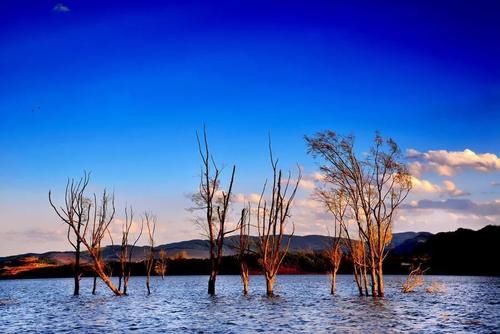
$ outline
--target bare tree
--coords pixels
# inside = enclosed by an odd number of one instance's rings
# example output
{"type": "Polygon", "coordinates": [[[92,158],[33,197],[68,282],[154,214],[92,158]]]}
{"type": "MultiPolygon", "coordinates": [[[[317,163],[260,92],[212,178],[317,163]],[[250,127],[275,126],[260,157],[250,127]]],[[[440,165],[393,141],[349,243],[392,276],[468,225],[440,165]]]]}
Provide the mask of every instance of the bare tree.
{"type": "Polygon", "coordinates": [[[132,266],[133,251],[143,232],[143,224],[141,224],[141,227],[137,236],[134,240],[132,244],[129,244],[129,236],[131,231],[134,224],[133,217],[133,210],[131,206],[129,209],[125,208],[125,221],[123,225],[122,231],[122,235],[120,249],[119,259],[120,265],[119,286],[118,288],[126,295],[128,292],[128,285],[131,274],[132,266]],[[123,290],[122,287],[122,280],[123,282],[123,290]]]}
{"type": "Polygon", "coordinates": [[[167,253],[163,248],[159,252],[159,256],[154,268],[157,275],[161,276],[162,280],[164,279],[167,269],[167,262],[168,258],[167,253]]]}
{"type": "Polygon", "coordinates": [[[61,206],[59,210],[53,203],[51,197],[51,193],[49,190],[49,202],[59,217],[67,224],[74,234],[77,239],[85,246],[94,264],[94,270],[107,286],[117,295],[123,295],[113,283],[105,271],[105,265],[100,256],[100,245],[114,217],[115,211],[114,200],[114,196],[109,196],[105,189],[99,204],[94,194],[94,218],[92,223],[90,240],[85,237],[90,226],[90,213],[92,205],[86,198],[85,194],[85,190],[89,182],[89,177],[86,173],[83,178],[76,184],[67,183],[65,199],[66,209],[61,206]],[[73,217],[71,220],[67,217],[73,217]]]}
{"type": "Polygon", "coordinates": [[[80,264],[81,254],[81,247],[82,241],[80,236],[83,232],[84,223],[88,220],[88,209],[89,203],[87,203],[84,194],[90,179],[90,174],[84,171],[84,176],[78,181],[68,179],[65,191],[64,206],[57,208],[52,201],[51,190],[48,195],[49,202],[52,207],[61,220],[67,225],[67,239],[75,251],[74,272],[74,295],[79,295],[81,272],[80,264]]]}
{"type": "Polygon", "coordinates": [[[315,197],[321,201],[332,215],[333,217],[333,229],[328,228],[328,232],[331,239],[330,242],[330,247],[325,251],[329,262],[330,267],[331,283],[330,291],[333,296],[336,292],[336,276],[339,268],[343,253],[342,248],[342,236],[343,226],[346,227],[346,215],[348,207],[348,203],[343,193],[336,191],[330,191],[324,188],[317,188],[315,192],[315,197]]]}
{"type": "Polygon", "coordinates": [[[146,212],[143,217],[143,226],[145,221],[145,223],[148,234],[148,247],[145,252],[146,278],[146,285],[148,294],[151,294],[150,285],[150,280],[151,274],[154,264],[155,259],[154,250],[154,237],[156,225],[156,217],[150,213],[146,212]]]}
{"type": "MultiPolygon", "coordinates": [[[[327,209],[334,217],[334,238],[330,248],[327,252],[330,260],[330,264],[332,268],[331,272],[336,272],[342,256],[342,245],[349,250],[353,267],[353,273],[358,289],[360,296],[368,295],[367,281],[366,251],[365,243],[359,238],[359,233],[354,234],[358,236],[356,240],[352,236],[351,226],[352,214],[350,208],[349,199],[345,192],[341,189],[327,188],[327,184],[325,184],[315,190],[315,197],[324,204],[327,209]]],[[[335,282],[336,274],[332,278],[332,295],[335,291],[335,282]]]]}
{"type": "Polygon", "coordinates": [[[393,219],[397,208],[406,198],[412,186],[410,176],[397,144],[391,139],[384,140],[377,132],[373,146],[363,160],[357,158],[354,148],[354,136],[342,137],[331,131],[316,134],[313,138],[305,137],[310,152],[315,157],[321,157],[326,163],[320,167],[325,177],[325,182],[329,184],[332,189],[339,189],[347,194],[353,218],[358,226],[359,235],[367,248],[367,266],[370,272],[371,284],[371,292],[373,296],[384,296],[383,263],[387,255],[387,246],[392,238],[393,219]]]}
{"type": "Polygon", "coordinates": [[[411,269],[409,274],[405,282],[403,283],[402,288],[402,292],[404,293],[408,293],[412,292],[417,288],[423,285],[424,284],[424,280],[423,276],[426,270],[422,270],[420,265],[419,265],[415,268],[411,269]]]}
{"type": "Polygon", "coordinates": [[[240,267],[240,274],[243,286],[243,294],[247,295],[249,291],[249,269],[247,261],[248,256],[250,252],[250,203],[247,208],[242,208],[241,215],[239,225],[239,252],[238,256],[240,267]]]}
{"type": "Polygon", "coordinates": [[[216,280],[220,268],[223,252],[224,240],[225,236],[237,230],[237,228],[228,230],[226,223],[232,192],[236,166],[233,166],[228,188],[227,191],[221,189],[220,184],[220,180],[221,172],[218,168],[211,154],[210,155],[206,131],[204,129],[203,140],[200,140],[197,132],[197,137],[199,152],[202,161],[201,176],[199,192],[193,196],[193,201],[197,209],[203,210],[205,213],[204,221],[199,222],[200,226],[203,226],[207,234],[209,244],[210,270],[210,274],[208,284],[208,294],[214,295],[216,280]]]}
{"type": "Polygon", "coordinates": [[[273,181],[271,191],[271,196],[269,200],[265,199],[267,180],[265,183],[258,203],[257,214],[258,246],[265,278],[266,282],[266,290],[267,296],[274,296],[273,288],[277,274],[282,262],[288,251],[291,239],[294,233],[294,227],[292,223],[292,231],[288,237],[288,241],[285,245],[283,240],[287,223],[290,216],[290,208],[296,193],[301,177],[301,172],[299,167],[299,175],[294,183],[291,178],[291,172],[284,180],[282,177],[282,170],[277,168],[278,160],[274,160],[271,147],[271,143],[269,143],[269,149],[271,164],[273,172],[273,181]]]}

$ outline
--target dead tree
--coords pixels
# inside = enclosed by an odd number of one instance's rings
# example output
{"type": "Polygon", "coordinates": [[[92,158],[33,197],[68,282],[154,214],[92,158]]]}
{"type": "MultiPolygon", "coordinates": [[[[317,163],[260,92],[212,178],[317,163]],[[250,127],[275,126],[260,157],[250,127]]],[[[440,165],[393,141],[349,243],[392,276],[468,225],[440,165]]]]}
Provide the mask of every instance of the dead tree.
{"type": "Polygon", "coordinates": [[[362,240],[367,248],[367,266],[370,272],[371,286],[371,295],[376,296],[384,296],[383,263],[387,255],[387,247],[392,238],[393,219],[397,208],[406,198],[412,186],[410,175],[397,145],[392,139],[384,140],[380,135],[376,134],[373,146],[363,160],[357,158],[354,148],[354,136],[342,137],[331,131],[317,134],[314,138],[306,137],[308,150],[313,156],[322,158],[325,163],[321,166],[321,170],[325,176],[325,181],[334,189],[339,189],[347,194],[354,220],[358,226],[358,230],[362,240]]]}
{"type": "Polygon", "coordinates": [[[63,208],[57,209],[51,199],[51,194],[49,191],[49,200],[51,205],[61,219],[67,224],[74,234],[86,248],[94,264],[94,270],[107,286],[118,296],[122,295],[121,291],[115,286],[105,271],[105,265],[100,256],[100,245],[102,240],[106,234],[115,214],[114,196],[109,196],[105,189],[99,204],[94,194],[94,206],[95,214],[90,227],[90,215],[92,204],[86,199],[85,190],[90,178],[86,173],[79,183],[72,187],[71,184],[67,186],[66,197],[66,210],[63,208]],[[64,219],[63,217],[71,216],[72,212],[76,212],[76,216],[81,216],[82,220],[76,219],[64,219]],[[91,227],[91,237],[87,238],[86,233],[91,227]]]}
{"type": "Polygon", "coordinates": [[[326,251],[327,258],[330,266],[330,270],[331,282],[330,291],[333,296],[336,292],[336,278],[337,274],[343,254],[342,247],[342,237],[343,225],[346,225],[346,216],[348,208],[348,203],[343,193],[335,191],[330,191],[324,188],[318,188],[315,192],[315,197],[321,201],[333,217],[333,229],[328,228],[328,232],[331,239],[329,247],[326,251]]]}
{"type": "Polygon", "coordinates": [[[239,225],[239,252],[238,256],[240,267],[240,274],[243,286],[243,294],[247,295],[249,291],[249,269],[247,259],[250,252],[250,203],[248,207],[241,210],[241,215],[239,225]]]}
{"type": "Polygon", "coordinates": [[[423,285],[424,284],[424,280],[423,276],[426,270],[422,270],[420,265],[415,268],[410,270],[410,272],[405,282],[403,283],[402,288],[402,292],[404,293],[408,293],[412,292],[417,288],[423,285]]]}
{"type": "Polygon", "coordinates": [[[75,251],[74,272],[74,295],[79,295],[80,286],[81,270],[80,265],[82,240],[81,240],[80,236],[83,232],[84,223],[88,220],[88,208],[89,204],[84,196],[86,188],[90,180],[90,174],[85,172],[83,177],[78,181],[68,179],[65,191],[64,206],[57,208],[52,201],[51,190],[48,195],[49,202],[55,212],[64,223],[67,224],[67,239],[75,251]]]}
{"type": "MultiPolygon", "coordinates": [[[[94,202],[93,208],[94,206],[93,225],[93,231],[96,229],[95,225],[97,221],[97,204],[96,206],[97,200],[95,194],[94,195],[94,202]]],[[[98,261],[102,261],[101,246],[101,240],[96,240],[96,257],[100,260],[98,261]]],[[[96,294],[97,286],[97,276],[98,278],[97,272],[94,271],[93,283],[92,294],[94,295],[96,294]]],[[[94,244],[94,239],[93,241],[94,233],[92,233],[91,238],[91,244],[94,244]]]]}
{"type": "Polygon", "coordinates": [[[129,244],[129,236],[131,231],[134,224],[133,217],[133,210],[131,206],[129,209],[125,208],[125,221],[122,230],[122,234],[119,257],[120,267],[119,284],[118,288],[126,295],[128,294],[128,284],[130,279],[132,268],[133,252],[136,245],[142,235],[143,231],[143,224],[141,224],[140,230],[132,244],[129,244]],[[122,280],[123,282],[123,290],[122,287],[122,280]]]}
{"type": "Polygon", "coordinates": [[[220,267],[223,254],[224,238],[229,234],[236,231],[237,228],[229,230],[226,224],[228,211],[231,198],[236,166],[233,166],[231,175],[227,191],[221,189],[220,182],[221,171],[218,168],[211,154],[210,154],[206,131],[204,130],[202,142],[197,133],[197,137],[199,152],[202,162],[201,175],[199,190],[192,198],[195,205],[195,209],[203,210],[205,214],[205,218],[197,223],[205,229],[208,238],[209,246],[210,270],[208,285],[208,294],[214,295],[216,280],[220,267]]]}
{"type": "Polygon", "coordinates": [[[143,225],[145,223],[148,234],[148,246],[145,252],[146,280],[146,285],[148,294],[151,294],[150,285],[150,280],[151,274],[154,264],[155,259],[154,250],[154,237],[156,225],[156,217],[150,213],[146,212],[143,217],[143,225]]]}
{"type": "Polygon", "coordinates": [[[269,142],[269,149],[271,164],[273,172],[273,181],[271,191],[271,197],[267,200],[265,196],[267,181],[265,183],[258,203],[257,212],[258,248],[266,283],[266,290],[267,296],[272,297],[274,293],[273,289],[277,274],[282,262],[288,251],[291,239],[294,233],[294,226],[292,223],[292,230],[285,245],[283,240],[287,223],[290,216],[290,209],[301,179],[300,167],[298,170],[298,177],[294,183],[291,178],[291,172],[284,180],[282,177],[282,170],[278,168],[278,160],[274,160],[272,153],[271,145],[269,142]]]}
{"type": "Polygon", "coordinates": [[[104,283],[117,295],[123,295],[117,288],[106,273],[106,266],[101,257],[101,252],[100,245],[106,234],[109,233],[109,227],[114,218],[115,213],[116,211],[114,203],[114,195],[108,195],[105,189],[99,202],[94,194],[94,204],[95,212],[92,226],[90,242],[85,238],[85,234],[89,226],[89,222],[86,224],[82,238],[82,242],[86,247],[94,263],[94,270],[104,283]]]}
{"type": "Polygon", "coordinates": [[[167,262],[168,258],[167,253],[164,249],[161,249],[159,253],[158,259],[155,265],[154,269],[156,274],[160,276],[161,276],[162,281],[164,279],[167,269],[167,262]]]}

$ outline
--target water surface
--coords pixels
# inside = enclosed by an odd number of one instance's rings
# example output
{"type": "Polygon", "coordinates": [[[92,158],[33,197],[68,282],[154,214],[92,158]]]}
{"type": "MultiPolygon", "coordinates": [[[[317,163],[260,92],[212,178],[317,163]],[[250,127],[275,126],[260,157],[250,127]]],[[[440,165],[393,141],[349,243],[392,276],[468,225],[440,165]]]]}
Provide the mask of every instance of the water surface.
{"type": "Polygon", "coordinates": [[[357,296],[352,276],[340,275],[338,279],[338,294],[334,296],[329,295],[328,277],[321,275],[279,276],[275,290],[280,297],[270,299],[265,297],[265,284],[262,276],[251,276],[251,293],[248,297],[241,294],[241,284],[238,276],[219,276],[217,283],[217,296],[209,297],[206,293],[207,278],[203,276],[180,276],[152,279],[152,295],[147,296],[143,277],[131,278],[130,296],[114,297],[102,283],[96,296],[91,295],[91,279],[82,279],[81,296],[72,296],[72,279],[0,280],[0,332],[5,333],[29,332],[34,333],[70,333],[79,332],[90,333],[125,332],[231,333],[297,333],[301,332],[320,333],[397,333],[402,332],[425,333],[431,332],[452,333],[494,333],[500,330],[500,277],[488,277],[426,276],[426,283],[439,282],[446,286],[446,291],[439,293],[426,293],[423,289],[410,295],[399,292],[404,276],[386,276],[387,295],[383,300],[357,296]]]}

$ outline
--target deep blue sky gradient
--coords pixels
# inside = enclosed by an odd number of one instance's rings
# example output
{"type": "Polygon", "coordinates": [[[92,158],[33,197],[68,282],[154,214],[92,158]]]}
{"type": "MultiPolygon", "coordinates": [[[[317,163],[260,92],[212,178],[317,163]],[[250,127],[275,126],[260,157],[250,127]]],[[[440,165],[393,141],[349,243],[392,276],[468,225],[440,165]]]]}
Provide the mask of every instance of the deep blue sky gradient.
{"type": "Polygon", "coordinates": [[[195,131],[206,125],[216,159],[226,165],[237,163],[239,190],[250,191],[268,174],[266,137],[271,133],[276,153],[288,169],[298,162],[311,172],[316,164],[306,155],[303,135],[326,129],[356,134],[362,147],[368,144],[376,129],[393,138],[404,148],[462,150],[499,153],[500,103],[500,1],[389,1],[382,5],[369,1],[270,2],[262,1],[64,1],[70,12],[53,12],[55,1],[3,0],[0,4],[0,181],[2,189],[30,190],[34,196],[70,176],[78,176],[83,169],[92,170],[98,184],[124,188],[126,193],[160,191],[181,195],[196,185],[199,162],[196,149],[195,131]]]}

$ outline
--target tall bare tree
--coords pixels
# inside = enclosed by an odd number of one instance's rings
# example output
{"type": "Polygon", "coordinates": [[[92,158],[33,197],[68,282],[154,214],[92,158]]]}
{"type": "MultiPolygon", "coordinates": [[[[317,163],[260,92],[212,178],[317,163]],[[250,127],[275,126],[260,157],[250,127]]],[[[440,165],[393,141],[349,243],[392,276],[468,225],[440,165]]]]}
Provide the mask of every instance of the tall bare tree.
{"type": "Polygon", "coordinates": [[[364,159],[359,159],[354,149],[354,136],[342,137],[331,131],[319,133],[314,137],[306,137],[309,153],[324,160],[321,170],[325,175],[325,182],[329,184],[332,189],[339,189],[347,194],[353,218],[358,226],[359,235],[367,248],[368,265],[371,281],[371,292],[373,296],[384,296],[383,262],[387,255],[387,245],[391,242],[392,234],[393,220],[397,208],[406,198],[412,186],[411,178],[400,151],[396,143],[391,139],[384,140],[377,132],[375,137],[374,144],[364,159]]]}
{"type": "Polygon", "coordinates": [[[205,214],[204,221],[199,222],[200,226],[204,227],[207,234],[209,244],[210,270],[210,274],[208,284],[208,294],[214,295],[216,280],[220,267],[223,254],[224,238],[229,234],[236,231],[238,228],[228,229],[226,224],[232,192],[236,167],[233,166],[228,188],[227,191],[221,189],[220,182],[221,171],[218,168],[210,152],[207,137],[206,130],[204,130],[202,141],[197,132],[197,137],[199,152],[202,162],[200,185],[198,193],[193,196],[193,201],[197,209],[203,210],[205,214]]]}
{"type": "Polygon", "coordinates": [[[330,267],[331,282],[330,291],[333,296],[336,292],[336,278],[337,274],[343,254],[342,247],[342,243],[343,227],[346,223],[347,215],[348,203],[344,195],[340,192],[331,190],[324,188],[317,188],[315,192],[315,197],[321,201],[333,217],[333,228],[328,228],[328,232],[331,239],[329,247],[326,251],[326,253],[330,267]]]}
{"type": "Polygon", "coordinates": [[[81,272],[80,264],[81,254],[81,247],[82,241],[80,237],[84,227],[85,223],[89,218],[89,204],[84,195],[90,179],[90,174],[84,171],[84,176],[77,181],[73,179],[68,179],[65,190],[64,205],[57,208],[55,204],[53,203],[51,191],[48,193],[49,202],[55,212],[64,223],[67,224],[67,239],[75,251],[74,272],[74,287],[73,294],[79,296],[81,272]]]}
{"type": "Polygon", "coordinates": [[[247,295],[249,291],[249,269],[247,261],[248,256],[250,252],[250,203],[247,208],[242,208],[241,215],[239,225],[239,241],[238,256],[240,267],[240,274],[243,286],[243,294],[247,295]]]}
{"type": "Polygon", "coordinates": [[[146,212],[143,216],[143,226],[145,222],[148,235],[148,246],[145,252],[146,277],[146,285],[148,294],[151,294],[150,284],[150,280],[151,274],[154,264],[155,259],[154,248],[154,237],[156,226],[156,217],[150,213],[146,212]]]}
{"type": "Polygon", "coordinates": [[[105,189],[99,203],[94,194],[94,202],[95,214],[91,226],[90,219],[92,204],[85,195],[85,190],[89,182],[89,176],[86,172],[77,184],[68,182],[66,189],[65,204],[65,208],[61,207],[59,209],[54,205],[49,190],[49,201],[53,209],[63,222],[67,224],[75,236],[86,248],[94,264],[94,270],[107,286],[117,295],[123,295],[113,283],[105,271],[105,265],[100,256],[100,245],[102,240],[106,234],[115,214],[114,197],[107,194],[105,189]],[[86,235],[87,231],[91,228],[91,235],[89,239],[86,235]]]}
{"type": "Polygon", "coordinates": [[[273,289],[277,274],[282,262],[288,251],[291,239],[294,233],[294,227],[292,223],[292,230],[285,245],[283,240],[287,223],[290,216],[290,209],[301,179],[301,172],[299,167],[298,172],[298,177],[294,183],[289,172],[287,177],[283,178],[281,169],[278,169],[278,160],[274,160],[272,152],[271,143],[269,143],[269,151],[273,175],[273,181],[271,191],[271,196],[268,200],[265,197],[267,181],[265,183],[259,199],[257,210],[258,246],[264,274],[266,282],[266,290],[267,296],[274,296],[273,289]]]}
{"type": "Polygon", "coordinates": [[[128,292],[128,284],[130,279],[132,268],[133,252],[136,245],[142,235],[143,231],[143,225],[142,223],[138,233],[132,244],[129,244],[129,239],[130,233],[134,224],[133,216],[134,217],[132,206],[128,210],[126,206],[125,211],[125,221],[122,228],[121,241],[119,257],[120,266],[119,283],[118,289],[122,291],[125,296],[128,292]]]}

